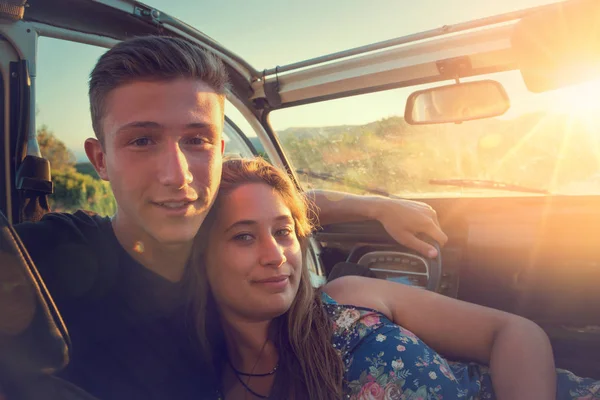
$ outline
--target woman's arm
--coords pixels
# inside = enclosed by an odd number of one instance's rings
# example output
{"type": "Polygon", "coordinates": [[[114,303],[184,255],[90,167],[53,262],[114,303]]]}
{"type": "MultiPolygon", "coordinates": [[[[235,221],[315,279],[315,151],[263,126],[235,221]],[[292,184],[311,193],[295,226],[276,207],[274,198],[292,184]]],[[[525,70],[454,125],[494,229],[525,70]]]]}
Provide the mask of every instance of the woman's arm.
{"type": "Polygon", "coordinates": [[[447,241],[447,237],[440,228],[435,210],[425,203],[401,199],[394,199],[378,196],[363,196],[331,191],[314,190],[307,193],[309,198],[313,200],[317,208],[317,222],[320,226],[335,223],[361,221],[370,219],[379,221],[390,235],[398,242],[424,255],[432,258],[438,255],[434,247],[418,238],[417,234],[426,234],[443,246],[447,241]]]}
{"type": "Polygon", "coordinates": [[[399,325],[411,331],[432,348],[447,357],[472,360],[489,365],[495,392],[498,400],[541,399],[555,399],[556,383],[556,373],[549,339],[542,329],[533,322],[515,315],[457,300],[421,289],[378,279],[350,276],[334,280],[323,288],[337,302],[378,309],[399,325]]]}

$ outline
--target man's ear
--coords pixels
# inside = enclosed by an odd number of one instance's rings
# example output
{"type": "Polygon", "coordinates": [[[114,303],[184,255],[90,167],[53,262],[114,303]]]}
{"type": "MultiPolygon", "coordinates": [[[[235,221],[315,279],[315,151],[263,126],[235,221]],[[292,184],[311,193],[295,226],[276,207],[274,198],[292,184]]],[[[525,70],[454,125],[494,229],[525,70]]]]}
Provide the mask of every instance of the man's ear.
{"type": "Polygon", "coordinates": [[[221,155],[225,154],[224,153],[225,147],[225,142],[222,138],[221,141],[221,155]]]}
{"type": "Polygon", "coordinates": [[[106,166],[106,157],[100,141],[94,138],[88,138],[85,142],[84,146],[86,154],[89,160],[102,180],[109,181],[106,166]]]}

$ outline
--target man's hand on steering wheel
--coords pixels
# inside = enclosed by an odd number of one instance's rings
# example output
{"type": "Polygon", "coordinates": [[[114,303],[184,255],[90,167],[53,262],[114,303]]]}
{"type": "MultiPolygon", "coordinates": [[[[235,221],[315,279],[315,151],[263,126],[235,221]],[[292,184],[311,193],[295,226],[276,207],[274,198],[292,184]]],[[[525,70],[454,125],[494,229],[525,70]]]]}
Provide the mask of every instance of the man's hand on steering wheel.
{"type": "Polygon", "coordinates": [[[447,235],[441,230],[436,211],[427,204],[420,202],[402,199],[381,198],[379,203],[373,210],[375,219],[379,221],[394,240],[405,246],[410,248],[429,258],[433,258],[437,256],[437,251],[435,247],[419,238],[418,234],[424,234],[439,243],[442,248],[445,245],[448,239],[447,235]]]}

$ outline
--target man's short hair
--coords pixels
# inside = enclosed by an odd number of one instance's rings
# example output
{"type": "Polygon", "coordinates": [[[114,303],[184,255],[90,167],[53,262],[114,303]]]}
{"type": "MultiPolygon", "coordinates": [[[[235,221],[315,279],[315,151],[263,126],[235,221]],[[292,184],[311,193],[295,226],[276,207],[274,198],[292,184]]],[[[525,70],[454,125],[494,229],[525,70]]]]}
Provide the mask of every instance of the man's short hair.
{"type": "Polygon", "coordinates": [[[224,97],[229,87],[229,83],[227,71],[222,61],[213,54],[192,43],[182,39],[164,36],[145,36],[122,41],[102,55],[91,73],[89,83],[89,95],[92,124],[96,136],[102,144],[104,143],[101,122],[105,112],[105,104],[107,96],[111,91],[123,85],[138,81],[168,81],[180,78],[200,80],[210,86],[218,94],[224,97]]]}

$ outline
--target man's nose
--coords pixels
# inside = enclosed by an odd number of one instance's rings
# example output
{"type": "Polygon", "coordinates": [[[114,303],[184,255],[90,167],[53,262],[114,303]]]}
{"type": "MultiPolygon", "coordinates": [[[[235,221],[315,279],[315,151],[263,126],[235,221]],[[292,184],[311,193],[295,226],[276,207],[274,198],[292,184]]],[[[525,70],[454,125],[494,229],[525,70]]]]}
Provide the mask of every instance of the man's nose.
{"type": "Polygon", "coordinates": [[[269,266],[273,267],[278,268],[284,264],[287,260],[285,254],[284,248],[277,241],[273,236],[270,236],[266,239],[265,239],[261,245],[261,264],[265,266],[269,266]]]}
{"type": "Polygon", "coordinates": [[[159,180],[162,185],[180,188],[192,182],[193,177],[190,171],[187,156],[178,143],[168,143],[160,160],[160,165],[158,165],[158,174],[159,180]]]}

